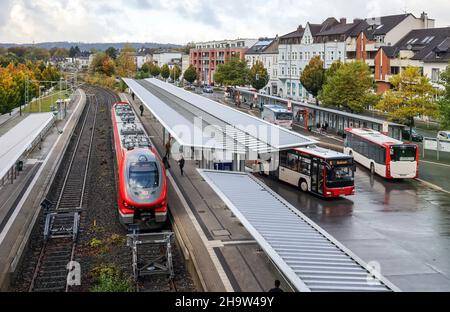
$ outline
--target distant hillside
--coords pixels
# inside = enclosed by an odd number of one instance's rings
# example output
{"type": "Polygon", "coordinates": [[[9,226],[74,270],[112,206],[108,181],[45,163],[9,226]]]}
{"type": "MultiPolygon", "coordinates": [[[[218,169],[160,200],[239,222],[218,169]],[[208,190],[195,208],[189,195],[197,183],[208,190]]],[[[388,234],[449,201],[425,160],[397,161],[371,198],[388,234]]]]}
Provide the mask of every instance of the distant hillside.
{"type": "Polygon", "coordinates": [[[173,44],[166,44],[150,42],[148,43],[141,43],[135,42],[127,43],[123,42],[119,43],[91,43],[69,42],[42,42],[44,43],[28,44],[20,44],[4,43],[0,43],[0,47],[7,48],[17,46],[32,46],[49,49],[56,47],[57,48],[63,48],[70,49],[71,46],[77,46],[83,51],[90,51],[91,49],[102,50],[106,50],[107,48],[112,46],[117,49],[121,49],[126,43],[136,49],[143,47],[148,48],[175,48],[182,47],[181,45],[173,44]]]}

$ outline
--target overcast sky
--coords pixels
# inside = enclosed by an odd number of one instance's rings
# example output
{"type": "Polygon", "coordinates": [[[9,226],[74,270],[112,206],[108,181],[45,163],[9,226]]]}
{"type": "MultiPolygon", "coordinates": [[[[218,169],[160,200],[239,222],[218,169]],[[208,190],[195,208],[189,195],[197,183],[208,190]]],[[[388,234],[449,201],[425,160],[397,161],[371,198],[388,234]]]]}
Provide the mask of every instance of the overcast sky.
{"type": "Polygon", "coordinates": [[[307,21],[319,23],[328,16],[347,17],[350,21],[356,17],[370,17],[402,13],[406,10],[418,16],[425,10],[430,17],[436,19],[437,26],[450,26],[450,0],[391,0],[387,1],[331,0],[113,0],[0,0],[0,42],[26,43],[52,41],[113,42],[127,41],[171,43],[183,44],[189,41],[196,41],[241,38],[254,38],[266,36],[282,35],[294,30],[299,24],[305,25],[307,21]]]}

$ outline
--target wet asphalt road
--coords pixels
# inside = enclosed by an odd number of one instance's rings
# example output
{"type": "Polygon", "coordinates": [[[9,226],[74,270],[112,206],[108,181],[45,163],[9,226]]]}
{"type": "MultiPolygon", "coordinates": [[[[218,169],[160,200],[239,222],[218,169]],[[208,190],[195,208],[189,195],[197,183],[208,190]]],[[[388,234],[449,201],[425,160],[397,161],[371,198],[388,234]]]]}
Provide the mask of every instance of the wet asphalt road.
{"type": "Polygon", "coordinates": [[[365,168],[358,167],[355,179],[356,195],[333,200],[326,200],[298,191],[295,187],[264,177],[265,183],[332,235],[366,262],[377,261],[380,265],[381,273],[403,291],[450,291],[450,195],[424,186],[416,181],[400,181],[390,182],[378,177],[373,178],[365,168]]]}

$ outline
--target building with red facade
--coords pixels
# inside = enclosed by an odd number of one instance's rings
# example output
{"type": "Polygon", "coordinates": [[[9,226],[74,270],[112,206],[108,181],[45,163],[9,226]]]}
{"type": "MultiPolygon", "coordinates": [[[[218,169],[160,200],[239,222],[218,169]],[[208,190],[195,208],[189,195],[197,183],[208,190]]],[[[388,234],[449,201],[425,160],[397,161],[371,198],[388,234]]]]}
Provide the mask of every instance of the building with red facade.
{"type": "Polygon", "coordinates": [[[233,40],[213,41],[196,43],[194,48],[190,50],[190,64],[196,68],[198,80],[196,81],[207,84],[214,84],[214,75],[219,64],[224,64],[230,59],[234,57],[241,59],[245,59],[245,54],[247,50],[257,42],[257,39],[237,39],[233,40]]]}

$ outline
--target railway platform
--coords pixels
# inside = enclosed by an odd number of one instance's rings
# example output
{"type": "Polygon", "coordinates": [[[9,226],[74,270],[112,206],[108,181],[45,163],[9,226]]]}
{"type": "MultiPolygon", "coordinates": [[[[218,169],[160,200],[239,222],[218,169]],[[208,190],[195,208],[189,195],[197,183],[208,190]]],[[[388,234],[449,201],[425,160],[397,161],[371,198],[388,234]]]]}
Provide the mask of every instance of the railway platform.
{"type": "MultiPolygon", "coordinates": [[[[11,278],[19,264],[23,252],[27,245],[29,236],[40,210],[40,204],[49,187],[66,148],[70,140],[71,135],[83,110],[86,99],[86,95],[82,90],[78,90],[73,102],[69,106],[67,119],[58,122],[56,127],[51,128],[44,139],[40,142],[39,147],[26,154],[24,161],[23,170],[17,177],[13,184],[5,184],[0,190],[0,290],[8,290],[11,278]]],[[[21,122],[23,118],[15,118],[7,122],[9,128],[21,122]]]]}
{"type": "MultiPolygon", "coordinates": [[[[175,232],[182,242],[185,256],[197,275],[197,281],[204,291],[246,291],[263,292],[272,288],[275,279],[281,279],[284,291],[292,291],[255,240],[198,172],[196,162],[186,160],[183,177],[176,160],[171,157],[169,161],[171,167],[168,174],[170,183],[169,188],[170,210],[174,220],[175,232]]],[[[162,126],[153,118],[149,112],[145,111],[141,119],[160,153],[164,151],[162,126]]],[[[121,98],[133,104],[134,110],[139,111],[139,103],[133,101],[130,95],[121,94],[121,98]]]]}

